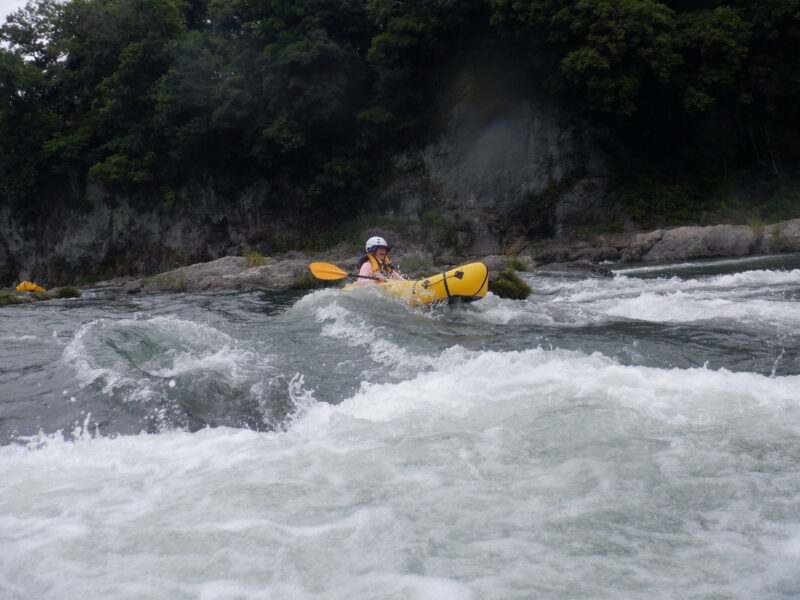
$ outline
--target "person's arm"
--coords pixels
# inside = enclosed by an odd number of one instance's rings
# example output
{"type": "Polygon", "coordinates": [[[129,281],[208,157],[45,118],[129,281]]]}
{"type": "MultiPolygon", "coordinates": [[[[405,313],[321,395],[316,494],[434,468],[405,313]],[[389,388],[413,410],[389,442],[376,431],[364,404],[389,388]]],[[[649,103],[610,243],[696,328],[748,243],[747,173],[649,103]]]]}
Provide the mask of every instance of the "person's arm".
{"type": "Polygon", "coordinates": [[[366,261],[361,267],[358,274],[362,276],[357,279],[357,285],[371,285],[375,284],[375,280],[370,278],[373,276],[372,270],[372,266],[370,262],[366,261]]]}

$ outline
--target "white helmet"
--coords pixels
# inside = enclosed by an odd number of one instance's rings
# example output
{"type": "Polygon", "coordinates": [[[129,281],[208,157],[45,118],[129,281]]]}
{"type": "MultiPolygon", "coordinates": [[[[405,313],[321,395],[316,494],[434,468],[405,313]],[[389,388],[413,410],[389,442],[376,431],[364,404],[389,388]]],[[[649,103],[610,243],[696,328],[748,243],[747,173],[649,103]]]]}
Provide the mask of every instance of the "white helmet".
{"type": "Polygon", "coordinates": [[[387,243],[384,238],[378,236],[374,236],[369,238],[366,243],[365,248],[368,253],[377,247],[384,247],[390,250],[390,247],[387,243]]]}

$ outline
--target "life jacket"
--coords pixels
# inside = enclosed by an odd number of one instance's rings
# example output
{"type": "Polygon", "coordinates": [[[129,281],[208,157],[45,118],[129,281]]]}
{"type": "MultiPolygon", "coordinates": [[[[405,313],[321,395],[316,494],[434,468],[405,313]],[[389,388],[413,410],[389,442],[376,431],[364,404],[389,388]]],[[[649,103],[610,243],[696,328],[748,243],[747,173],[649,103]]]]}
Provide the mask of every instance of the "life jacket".
{"type": "Polygon", "coordinates": [[[364,254],[357,260],[356,271],[360,270],[361,266],[368,261],[371,263],[373,273],[381,273],[388,276],[395,271],[395,269],[390,260],[388,253],[382,262],[377,259],[373,254],[368,252],[364,254]]]}

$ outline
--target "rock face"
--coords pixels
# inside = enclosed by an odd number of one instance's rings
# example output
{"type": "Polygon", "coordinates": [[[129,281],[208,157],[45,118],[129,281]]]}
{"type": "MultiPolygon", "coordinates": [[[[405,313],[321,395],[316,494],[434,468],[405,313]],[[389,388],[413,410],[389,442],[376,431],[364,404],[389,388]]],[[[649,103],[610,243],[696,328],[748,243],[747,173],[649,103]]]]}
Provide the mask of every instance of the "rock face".
{"type": "Polygon", "coordinates": [[[97,186],[88,186],[84,207],[72,208],[55,199],[50,212],[36,223],[21,223],[6,209],[0,210],[0,269],[7,268],[15,278],[57,282],[62,275],[68,280],[82,273],[97,272],[107,268],[136,273],[165,271],[179,263],[213,259],[228,254],[238,254],[241,249],[289,231],[289,227],[267,209],[271,192],[268,185],[260,183],[231,201],[223,201],[205,188],[186,188],[173,204],[154,203],[152,198],[118,197],[97,186]]]}
{"type": "Polygon", "coordinates": [[[570,226],[589,223],[598,215],[607,187],[606,160],[593,144],[591,130],[576,123],[566,123],[554,107],[528,101],[508,105],[501,113],[489,114],[464,102],[453,110],[449,132],[436,143],[402,157],[395,163],[400,175],[381,197],[380,205],[391,207],[399,216],[414,218],[433,208],[461,230],[467,253],[478,255],[504,252],[515,237],[529,237],[536,234],[562,236],[570,226]]]}
{"type": "MultiPolygon", "coordinates": [[[[434,143],[396,158],[395,179],[376,197],[374,214],[400,217],[420,231],[439,231],[420,248],[438,254],[510,254],[526,238],[551,236],[562,237],[572,226],[589,223],[598,215],[607,186],[606,159],[594,144],[592,130],[583,123],[567,121],[557,107],[533,100],[525,100],[487,83],[486,73],[464,74],[450,94],[447,131],[434,143]]],[[[166,200],[157,194],[124,197],[90,184],[81,198],[74,197],[71,208],[66,198],[47,198],[51,210],[36,223],[22,223],[7,210],[0,210],[0,281],[23,278],[53,283],[73,282],[84,276],[162,272],[181,264],[212,260],[251,248],[268,253],[268,241],[294,234],[287,218],[269,210],[272,197],[282,196],[281,207],[291,204],[284,199],[300,193],[274,189],[269,182],[260,182],[238,196],[220,198],[209,188],[188,188],[178,191],[176,198],[166,200]]]]}

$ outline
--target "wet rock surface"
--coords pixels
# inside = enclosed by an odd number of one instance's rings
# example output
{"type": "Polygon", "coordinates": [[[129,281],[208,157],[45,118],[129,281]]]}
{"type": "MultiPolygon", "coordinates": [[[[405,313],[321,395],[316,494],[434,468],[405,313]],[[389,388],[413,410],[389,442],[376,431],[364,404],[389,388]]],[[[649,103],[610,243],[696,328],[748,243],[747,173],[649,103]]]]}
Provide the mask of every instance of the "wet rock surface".
{"type": "MultiPolygon", "coordinates": [[[[759,228],[728,225],[701,227],[682,227],[638,233],[602,235],[590,240],[552,240],[533,243],[514,256],[495,254],[472,256],[453,254],[435,255],[412,241],[403,240],[396,236],[394,259],[409,280],[448,270],[458,265],[478,261],[487,265],[491,282],[509,268],[529,271],[539,276],[587,278],[611,277],[613,272],[598,263],[604,261],[627,262],[663,262],[718,257],[735,257],[758,254],[772,254],[800,251],[800,218],[759,228]]],[[[270,257],[259,257],[257,261],[239,256],[226,256],[212,261],[193,264],[143,278],[118,278],[94,284],[94,288],[112,288],[128,294],[155,292],[196,292],[230,290],[276,289],[280,290],[309,287],[310,262],[328,262],[350,273],[360,250],[352,244],[342,243],[325,252],[319,253],[292,252],[270,257]]],[[[58,287],[43,294],[30,292],[16,293],[11,290],[4,292],[5,305],[63,297],[58,287]]]]}
{"type": "MultiPolygon", "coordinates": [[[[706,227],[681,227],[673,229],[612,236],[599,236],[594,240],[538,242],[514,257],[493,254],[482,256],[445,255],[438,257],[409,243],[398,240],[395,262],[401,266],[407,277],[416,278],[447,270],[461,264],[478,261],[487,265],[491,278],[511,267],[530,271],[540,276],[588,278],[611,277],[611,270],[597,263],[612,260],[623,262],[657,262],[715,257],[735,257],[755,254],[800,251],[800,219],[765,227],[761,230],[743,226],[722,225],[706,227]]],[[[103,282],[98,287],[119,285],[124,293],[270,289],[288,289],[296,286],[297,280],[310,277],[308,266],[311,261],[329,262],[346,271],[351,271],[358,250],[351,244],[341,244],[325,253],[291,252],[277,257],[265,257],[263,265],[253,265],[244,257],[229,256],[168,271],[155,276],[125,281],[103,282]]]]}

